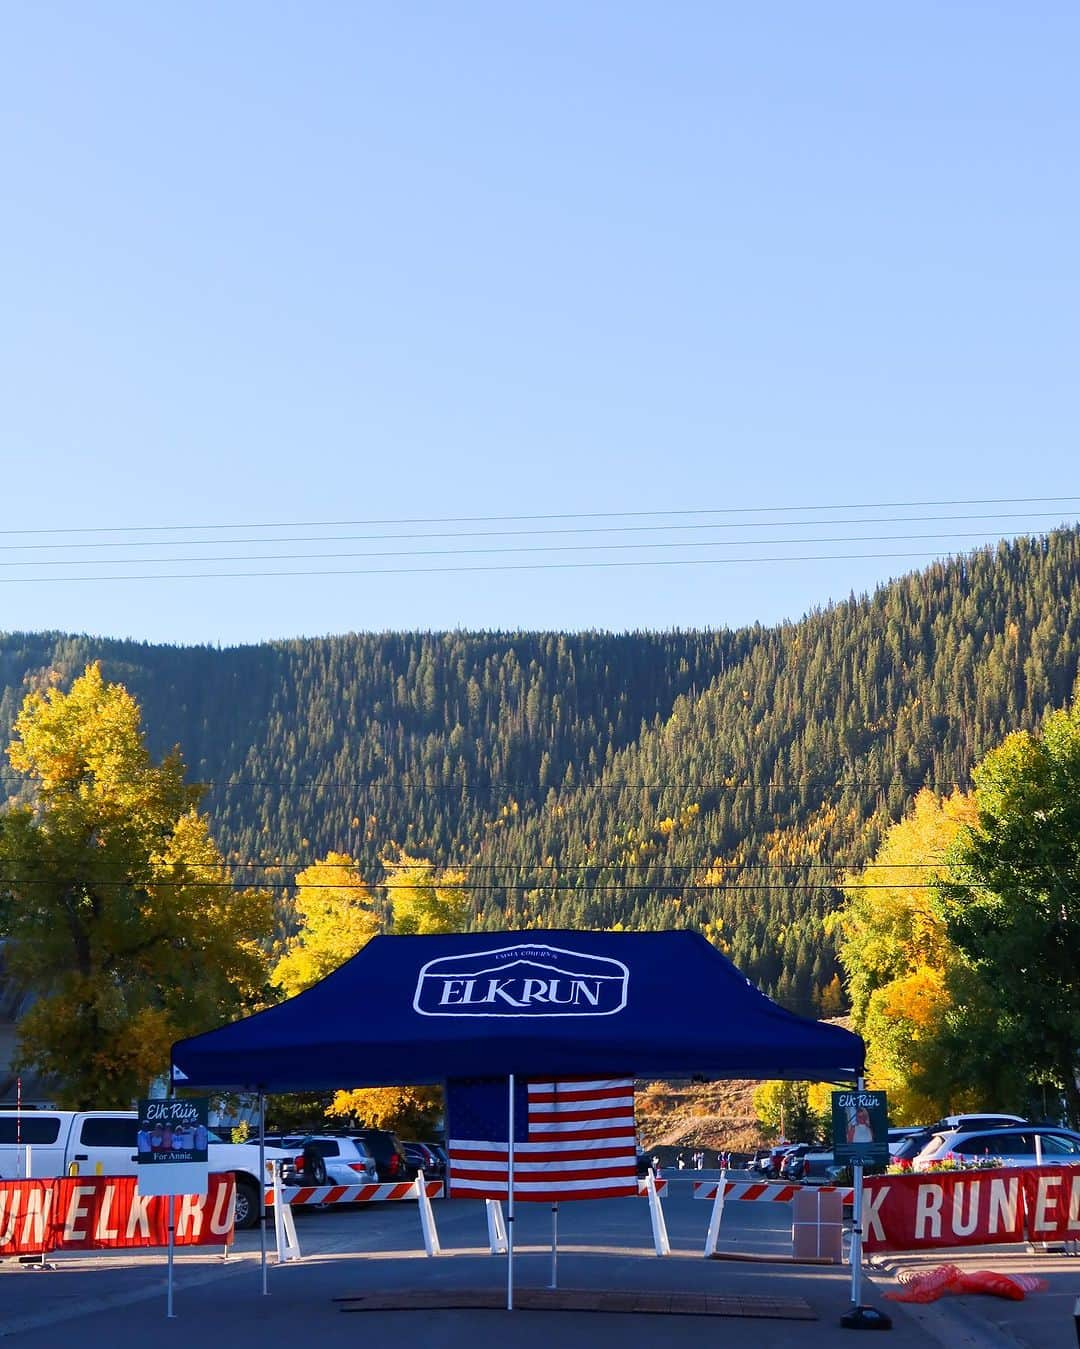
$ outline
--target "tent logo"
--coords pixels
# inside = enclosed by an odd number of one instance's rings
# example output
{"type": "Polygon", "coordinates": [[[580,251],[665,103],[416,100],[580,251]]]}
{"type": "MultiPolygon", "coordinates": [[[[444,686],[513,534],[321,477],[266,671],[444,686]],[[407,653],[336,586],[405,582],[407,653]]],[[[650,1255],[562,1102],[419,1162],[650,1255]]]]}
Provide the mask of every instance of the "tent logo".
{"type": "Polygon", "coordinates": [[[629,968],[618,960],[537,944],[520,945],[434,959],[420,969],[413,1001],[414,1010],[424,1016],[461,1017],[538,1017],[609,1016],[626,1007],[629,978],[629,968]]]}

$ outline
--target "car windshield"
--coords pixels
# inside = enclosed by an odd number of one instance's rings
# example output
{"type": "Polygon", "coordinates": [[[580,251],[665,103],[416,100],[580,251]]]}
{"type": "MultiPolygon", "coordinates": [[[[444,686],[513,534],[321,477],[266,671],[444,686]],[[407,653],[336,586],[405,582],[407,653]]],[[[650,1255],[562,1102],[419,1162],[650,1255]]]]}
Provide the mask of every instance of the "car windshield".
{"type": "Polygon", "coordinates": [[[910,1160],[919,1154],[929,1141],[929,1136],[925,1134],[918,1134],[907,1137],[891,1150],[893,1160],[910,1160]]]}

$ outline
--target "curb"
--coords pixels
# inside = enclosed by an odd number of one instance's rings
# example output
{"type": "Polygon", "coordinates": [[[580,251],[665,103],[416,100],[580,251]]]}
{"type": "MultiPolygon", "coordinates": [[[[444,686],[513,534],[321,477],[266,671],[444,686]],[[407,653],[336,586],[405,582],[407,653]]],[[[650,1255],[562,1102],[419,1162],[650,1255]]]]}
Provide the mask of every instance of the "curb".
{"type": "MultiPolygon", "coordinates": [[[[1033,1349],[1029,1343],[1015,1337],[1011,1332],[989,1324],[955,1297],[945,1296],[929,1304],[890,1302],[889,1306],[910,1317],[929,1338],[944,1349],[1033,1349]]],[[[896,1272],[900,1267],[900,1262],[891,1262],[881,1256],[868,1256],[865,1272],[872,1278],[884,1276],[899,1288],[896,1272]]]]}

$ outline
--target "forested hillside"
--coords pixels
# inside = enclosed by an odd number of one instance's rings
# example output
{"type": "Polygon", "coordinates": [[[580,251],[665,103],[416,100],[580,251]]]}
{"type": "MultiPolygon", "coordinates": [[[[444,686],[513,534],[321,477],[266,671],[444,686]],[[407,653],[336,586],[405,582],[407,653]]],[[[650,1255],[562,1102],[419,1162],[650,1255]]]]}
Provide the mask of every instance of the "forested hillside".
{"type": "Polygon", "coordinates": [[[921,786],[966,785],[973,761],[1011,730],[1029,727],[1073,695],[1080,649],[1080,535],[1069,530],[988,550],[921,572],[781,627],[653,634],[367,634],[230,649],[177,648],[49,634],[0,636],[0,733],[4,738],[26,691],[56,671],[65,686],[92,659],[139,698],[154,753],[179,743],[192,777],[212,784],[207,801],[222,848],[247,878],[285,887],[297,869],[332,849],[352,854],[375,882],[381,853],[393,846],[468,869],[478,925],[699,926],[721,941],[746,972],[798,1011],[837,1010],[834,958],[822,926],[843,870],[861,863],[921,786]]]}

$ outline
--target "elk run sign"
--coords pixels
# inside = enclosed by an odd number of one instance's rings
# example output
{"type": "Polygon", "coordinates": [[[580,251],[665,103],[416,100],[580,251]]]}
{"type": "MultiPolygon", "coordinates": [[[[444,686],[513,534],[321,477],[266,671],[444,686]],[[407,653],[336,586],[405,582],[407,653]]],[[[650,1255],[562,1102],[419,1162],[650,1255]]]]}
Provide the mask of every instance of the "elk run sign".
{"type": "Polygon", "coordinates": [[[588,957],[574,951],[531,945],[502,948],[473,955],[437,958],[421,968],[413,1004],[415,1011],[426,1016],[559,1016],[612,1015],[626,1008],[629,969],[620,961],[603,957],[588,957]]]}

